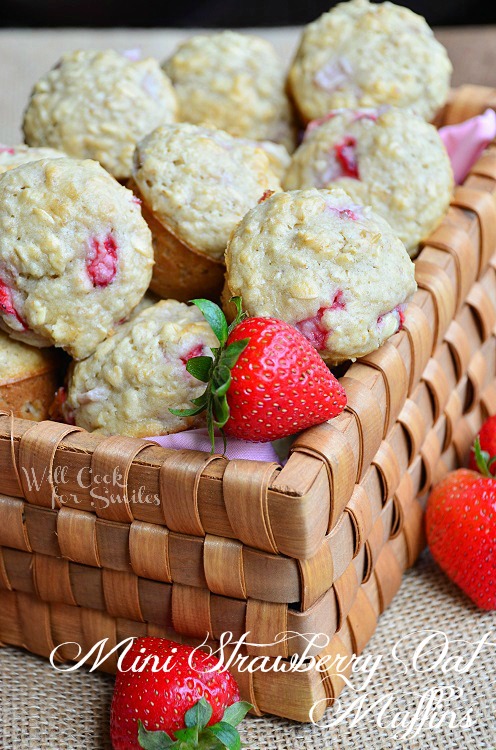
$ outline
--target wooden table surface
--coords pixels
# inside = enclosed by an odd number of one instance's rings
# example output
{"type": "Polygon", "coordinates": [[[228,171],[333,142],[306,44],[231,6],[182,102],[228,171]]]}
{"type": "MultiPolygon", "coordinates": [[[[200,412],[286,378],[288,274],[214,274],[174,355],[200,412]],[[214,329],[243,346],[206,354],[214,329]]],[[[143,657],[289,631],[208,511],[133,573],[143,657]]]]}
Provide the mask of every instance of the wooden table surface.
{"type": "MultiPolygon", "coordinates": [[[[54,64],[63,52],[79,48],[100,48],[111,47],[121,50],[138,47],[146,54],[162,59],[168,56],[179,42],[192,33],[191,31],[170,29],[98,30],[18,30],[0,30],[0,142],[12,144],[21,140],[20,125],[23,110],[33,83],[54,64]]],[[[496,87],[496,26],[486,27],[471,27],[437,30],[436,35],[447,48],[454,65],[453,85],[464,83],[476,83],[496,87]]],[[[300,29],[296,28],[262,29],[254,31],[272,41],[283,59],[289,63],[299,37],[300,29]]]]}

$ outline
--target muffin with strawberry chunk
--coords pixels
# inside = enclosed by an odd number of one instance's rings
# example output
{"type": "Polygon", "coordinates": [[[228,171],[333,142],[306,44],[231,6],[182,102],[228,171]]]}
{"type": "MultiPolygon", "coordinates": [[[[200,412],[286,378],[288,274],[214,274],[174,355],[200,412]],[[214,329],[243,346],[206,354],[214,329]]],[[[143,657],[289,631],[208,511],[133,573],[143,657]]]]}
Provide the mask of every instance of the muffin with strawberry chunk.
{"type": "Polygon", "coordinates": [[[347,193],[338,188],[319,190],[313,189],[275,194],[249,211],[232,234],[226,253],[227,272],[225,296],[241,295],[246,310],[250,316],[279,318],[296,327],[317,349],[325,361],[332,365],[370,353],[401,328],[406,303],[416,290],[413,264],[404,246],[387,222],[367,207],[355,203],[347,193]]]}
{"type": "Polygon", "coordinates": [[[376,110],[337,110],[309,125],[303,142],[294,154],[284,181],[287,190],[315,187],[324,188],[334,184],[339,185],[358,203],[370,205],[374,211],[386,219],[412,254],[416,251],[418,244],[440,223],[448,208],[453,188],[453,175],[450,161],[443,143],[436,129],[419,117],[406,110],[388,108],[376,110]]]}
{"type": "Polygon", "coordinates": [[[69,381],[68,396],[63,408],[67,420],[90,431],[106,434],[118,434],[140,437],[178,432],[204,423],[204,417],[177,417],[169,411],[169,407],[188,408],[191,400],[200,396],[206,386],[186,371],[186,364],[190,358],[205,355],[211,355],[211,348],[218,345],[215,335],[197,307],[167,299],[147,308],[120,327],[114,335],[99,345],[92,356],[74,366],[69,381]]]}
{"type": "Polygon", "coordinates": [[[26,143],[32,146],[47,146],[61,150],[74,157],[95,159],[118,179],[127,179],[130,174],[133,154],[136,143],[148,133],[161,124],[176,121],[177,100],[171,83],[156,61],[150,58],[134,60],[113,50],[99,51],[87,50],[67,53],[53,69],[38,81],[34,88],[24,116],[24,131],[26,143]]]}
{"type": "Polygon", "coordinates": [[[172,57],[165,61],[163,67],[174,85],[179,101],[181,119],[188,122],[212,126],[225,130],[235,136],[259,140],[268,140],[283,144],[291,151],[295,146],[295,132],[290,104],[285,91],[285,74],[283,66],[271,44],[260,37],[229,31],[193,36],[181,44],[172,57]]]}
{"type": "Polygon", "coordinates": [[[143,213],[152,230],[155,256],[155,265],[151,289],[163,298],[172,297],[184,302],[195,297],[217,297],[222,287],[224,274],[224,253],[231,232],[247,211],[259,201],[266,192],[280,190],[280,184],[272,169],[265,151],[249,141],[234,138],[225,132],[184,123],[159,127],[137,145],[133,173],[133,187],[142,202],[143,213]]]}
{"type": "Polygon", "coordinates": [[[444,104],[448,97],[452,67],[445,49],[435,38],[425,19],[408,9],[389,2],[371,3],[367,0],[351,0],[339,4],[306,27],[289,74],[288,85],[302,119],[306,122],[323,116],[333,109],[344,107],[349,108],[372,107],[388,104],[410,109],[429,121],[444,104]]]}
{"type": "Polygon", "coordinates": [[[30,162],[45,159],[52,159],[66,157],[67,155],[60,151],[50,148],[43,148],[29,147],[24,144],[12,146],[7,146],[0,143],[0,174],[4,172],[30,162]]]}
{"type": "Polygon", "coordinates": [[[77,359],[89,356],[123,318],[127,318],[145,293],[151,278],[153,255],[150,232],[131,191],[121,186],[96,162],[61,158],[28,163],[0,175],[0,327],[13,338],[40,347],[54,345],[63,349],[77,359]]]}

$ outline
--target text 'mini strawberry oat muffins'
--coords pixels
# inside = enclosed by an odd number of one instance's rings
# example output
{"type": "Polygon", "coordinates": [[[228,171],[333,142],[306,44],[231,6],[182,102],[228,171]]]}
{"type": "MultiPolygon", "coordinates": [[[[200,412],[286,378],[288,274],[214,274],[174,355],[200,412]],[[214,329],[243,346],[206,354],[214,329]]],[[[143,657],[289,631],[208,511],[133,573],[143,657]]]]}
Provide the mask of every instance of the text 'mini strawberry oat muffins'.
{"type": "Polygon", "coordinates": [[[201,395],[206,386],[187,372],[186,365],[190,358],[202,355],[211,356],[211,348],[219,345],[212,330],[197,307],[171,300],[165,300],[145,309],[119,328],[115,335],[100,344],[92,356],[74,365],[69,381],[67,401],[62,405],[66,419],[87,430],[101,433],[143,437],[177,432],[204,424],[204,414],[193,417],[179,417],[170,413],[169,408],[190,408],[191,400],[201,395]]]}
{"type": "Polygon", "coordinates": [[[435,38],[425,19],[408,9],[389,2],[371,3],[367,0],[351,0],[339,4],[310,24],[305,29],[288,77],[289,89],[302,119],[307,122],[324,116],[330,111],[339,108],[374,107],[387,104],[409,109],[430,121],[447,100],[452,67],[445,49],[435,38]]]}
{"type": "Polygon", "coordinates": [[[24,117],[25,140],[31,146],[47,146],[61,150],[76,158],[88,158],[96,160],[119,180],[129,178],[134,149],[137,142],[160,124],[176,121],[177,101],[172,85],[155,60],[148,58],[135,60],[113,50],[101,51],[77,51],[65,54],[57,65],[37,82],[33,90],[24,117]]]}
{"type": "Polygon", "coordinates": [[[180,119],[192,123],[213,126],[226,131],[235,136],[259,140],[268,140],[283,144],[291,151],[295,144],[295,132],[290,104],[285,91],[285,73],[283,65],[271,44],[260,37],[229,31],[224,31],[214,34],[193,36],[181,44],[171,58],[165,61],[163,67],[174,85],[179,101],[180,119]]]}
{"type": "Polygon", "coordinates": [[[402,326],[405,305],[416,290],[414,266],[404,246],[387,222],[369,208],[358,204],[340,188],[324,190],[315,189],[276,193],[249,211],[232,234],[226,253],[227,272],[225,296],[241,295],[244,307],[250,316],[279,318],[296,327],[315,347],[327,363],[333,365],[371,353],[402,326]]]}
{"type": "Polygon", "coordinates": [[[40,347],[54,345],[63,349],[77,359],[88,357],[124,317],[129,315],[145,293],[151,277],[153,258],[151,235],[132,192],[122,186],[96,162],[62,158],[32,162],[0,174],[0,327],[13,338],[40,347]]]}
{"type": "Polygon", "coordinates": [[[11,146],[0,144],[0,174],[4,172],[30,162],[45,159],[53,159],[66,157],[67,154],[51,148],[32,148],[22,144],[11,146]]]}
{"type": "Polygon", "coordinates": [[[225,268],[224,255],[230,233],[250,208],[256,204],[268,191],[280,190],[280,183],[270,167],[269,159],[265,151],[247,140],[234,138],[225,132],[184,123],[159,127],[137,145],[133,171],[134,188],[142,202],[143,213],[152,230],[155,256],[155,264],[151,289],[163,298],[171,297],[184,302],[195,297],[217,297],[222,289],[225,268]]]}
{"type": "Polygon", "coordinates": [[[410,254],[414,254],[420,241],[436,228],[448,209],[454,183],[450,160],[436,128],[407,110],[386,107],[382,109],[336,110],[309,125],[303,142],[294,154],[283,184],[287,190],[339,185],[358,203],[372,206],[373,210],[387,220],[406,246],[410,254]]]}

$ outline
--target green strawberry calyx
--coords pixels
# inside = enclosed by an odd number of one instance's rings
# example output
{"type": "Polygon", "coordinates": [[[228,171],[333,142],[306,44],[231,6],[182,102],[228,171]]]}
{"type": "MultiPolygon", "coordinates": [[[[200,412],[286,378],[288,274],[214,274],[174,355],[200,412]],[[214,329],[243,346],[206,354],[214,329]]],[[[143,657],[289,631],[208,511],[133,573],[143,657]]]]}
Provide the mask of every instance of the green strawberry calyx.
{"type": "Polygon", "coordinates": [[[242,701],[234,703],[226,708],[221,721],[208,727],[212,714],[212,707],[203,696],[194,706],[187,711],[184,718],[185,728],[175,732],[173,737],[163,731],[148,731],[138,719],[138,741],[143,750],[165,750],[171,748],[175,750],[241,750],[242,745],[236,726],[241,722],[252,707],[249,703],[242,701]]]}
{"type": "Polygon", "coordinates": [[[496,456],[492,457],[490,455],[487,451],[482,450],[478,435],[475,439],[473,449],[477,467],[480,473],[487,478],[495,479],[495,478],[491,471],[492,466],[496,463],[496,456]]]}
{"type": "Polygon", "coordinates": [[[219,342],[219,347],[211,349],[213,356],[200,356],[189,359],[186,365],[187,371],[197,379],[207,384],[205,391],[198,397],[192,400],[193,407],[186,409],[168,409],[172,414],[182,417],[194,416],[206,411],[207,426],[211,444],[211,452],[215,453],[215,428],[220,430],[224,440],[224,452],[226,448],[226,438],[223,429],[230,416],[227,394],[231,383],[231,371],[249,342],[249,338],[226,344],[231,331],[248,315],[242,311],[242,302],[241,297],[233,297],[230,301],[236,306],[236,317],[229,327],[224,314],[218,305],[206,299],[197,299],[191,300],[200,310],[215,334],[219,342]]]}

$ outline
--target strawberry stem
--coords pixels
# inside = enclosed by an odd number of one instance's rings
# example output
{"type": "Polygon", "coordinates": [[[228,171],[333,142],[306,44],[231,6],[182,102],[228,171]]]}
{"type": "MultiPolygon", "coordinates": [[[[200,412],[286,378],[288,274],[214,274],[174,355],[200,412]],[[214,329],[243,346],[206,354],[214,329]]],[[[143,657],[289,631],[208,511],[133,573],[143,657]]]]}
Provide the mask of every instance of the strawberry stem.
{"type": "Polygon", "coordinates": [[[474,440],[474,444],[473,448],[475,456],[476,464],[479,471],[482,475],[488,478],[492,478],[490,468],[495,461],[496,457],[492,459],[489,454],[481,449],[480,440],[478,435],[474,440]]]}
{"type": "Polygon", "coordinates": [[[233,297],[230,301],[236,306],[236,317],[229,327],[224,314],[218,305],[208,300],[202,299],[197,299],[190,301],[199,308],[215,334],[219,342],[219,347],[212,349],[213,357],[207,356],[192,357],[186,364],[186,368],[189,373],[202,382],[206,383],[207,387],[201,396],[192,400],[194,406],[188,409],[168,409],[173,414],[181,417],[194,416],[206,411],[207,427],[211,445],[211,453],[215,453],[215,428],[219,429],[222,435],[224,443],[224,454],[226,450],[226,437],[223,429],[230,416],[227,394],[231,383],[231,371],[249,342],[249,338],[227,344],[229,333],[248,315],[242,311],[242,302],[240,297],[233,297]]]}

